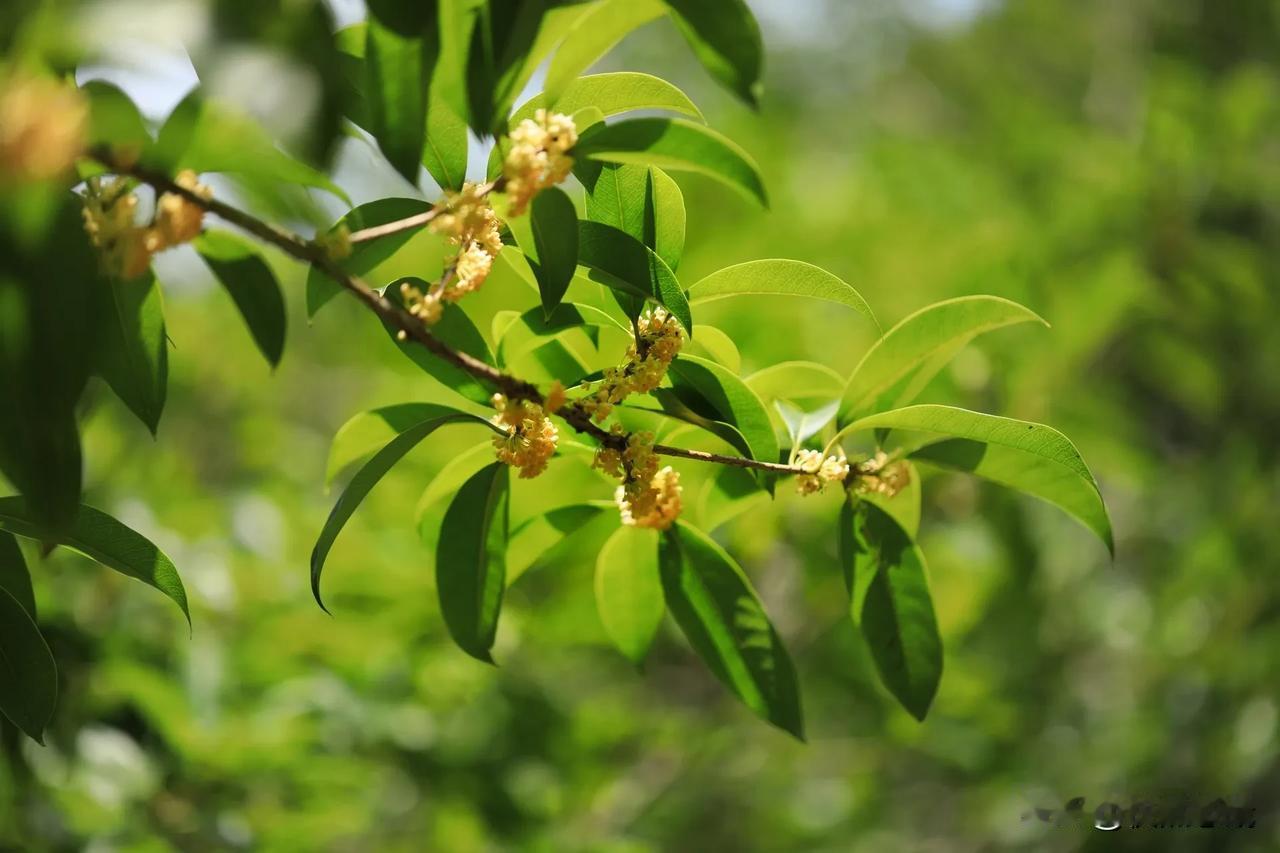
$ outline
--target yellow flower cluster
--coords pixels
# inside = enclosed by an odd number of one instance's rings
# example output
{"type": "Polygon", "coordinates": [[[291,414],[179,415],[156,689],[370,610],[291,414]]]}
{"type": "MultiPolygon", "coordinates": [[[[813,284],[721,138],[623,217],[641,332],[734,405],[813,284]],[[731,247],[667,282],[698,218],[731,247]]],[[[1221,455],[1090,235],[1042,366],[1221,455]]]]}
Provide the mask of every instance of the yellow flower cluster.
{"type": "Polygon", "coordinates": [[[443,302],[456,302],[482,285],[491,270],[494,259],[502,247],[498,217],[476,184],[466,182],[461,191],[449,193],[438,207],[439,212],[429,223],[430,230],[445,236],[459,249],[445,264],[451,271],[425,293],[408,283],[403,283],[400,289],[409,312],[430,326],[441,317],[443,302]]]}
{"type": "MultiPolygon", "coordinates": [[[[117,177],[104,184],[96,180],[90,180],[84,202],[83,216],[86,230],[92,242],[102,253],[104,266],[109,274],[124,279],[131,279],[146,272],[154,254],[194,239],[201,232],[204,210],[180,194],[165,192],[158,198],[152,224],[145,226],[134,224],[138,200],[125,179],[117,177]]],[[[199,183],[195,173],[190,170],[181,172],[175,179],[176,184],[202,198],[209,199],[212,194],[210,188],[199,183]]]]}
{"type": "Polygon", "coordinates": [[[910,483],[910,469],[906,461],[890,462],[888,456],[882,451],[878,451],[873,458],[859,464],[857,474],[851,489],[860,494],[876,493],[888,497],[893,497],[910,483]]]}
{"type": "Polygon", "coordinates": [[[804,472],[797,476],[797,490],[801,495],[805,495],[822,492],[828,483],[840,483],[846,478],[850,470],[850,466],[842,449],[838,448],[835,456],[825,456],[821,450],[800,450],[794,464],[804,472]]]}
{"type": "Polygon", "coordinates": [[[83,150],[89,117],[89,107],[82,94],[75,88],[44,77],[14,74],[0,82],[0,185],[31,183],[55,178],[67,173],[83,150]]]}
{"type": "MultiPolygon", "coordinates": [[[[624,482],[615,491],[615,501],[619,507],[622,523],[627,525],[665,530],[678,518],[682,507],[682,488],[679,482],[679,474],[670,465],[659,470],[657,456],[653,450],[654,435],[650,432],[637,432],[629,436],[626,448],[622,451],[609,447],[602,447],[597,453],[593,465],[608,474],[622,478],[624,482]]],[[[620,434],[622,427],[615,425],[614,434],[620,434]]]]}
{"type": "Polygon", "coordinates": [[[577,129],[570,116],[538,109],[534,119],[525,119],[510,133],[509,138],[512,144],[504,160],[503,171],[510,216],[518,216],[523,213],[534,196],[543,189],[556,185],[567,178],[572,168],[573,159],[568,153],[578,141],[577,129]]]}
{"type": "Polygon", "coordinates": [[[505,431],[506,435],[494,437],[493,442],[499,461],[520,469],[520,478],[533,478],[543,472],[556,449],[558,438],[558,429],[545,414],[543,408],[538,404],[526,401],[511,401],[501,394],[495,394],[491,400],[498,413],[491,422],[505,431]]]}
{"type": "Polygon", "coordinates": [[[658,387],[664,377],[671,362],[679,352],[683,343],[683,334],[676,320],[664,309],[660,307],[642,315],[637,322],[638,338],[628,350],[626,365],[606,369],[602,381],[591,394],[578,401],[579,406],[598,422],[604,422],[614,407],[632,393],[646,393],[658,387]]]}

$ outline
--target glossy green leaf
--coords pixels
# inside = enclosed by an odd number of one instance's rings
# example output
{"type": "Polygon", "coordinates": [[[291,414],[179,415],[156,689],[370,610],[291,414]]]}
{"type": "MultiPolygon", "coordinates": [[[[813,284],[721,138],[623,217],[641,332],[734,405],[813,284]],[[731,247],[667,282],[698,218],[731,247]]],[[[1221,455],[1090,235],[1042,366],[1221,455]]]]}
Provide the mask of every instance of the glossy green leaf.
{"type": "Polygon", "coordinates": [[[101,331],[98,337],[99,344],[97,369],[116,394],[154,435],[165,403],[168,377],[168,353],[161,290],[150,270],[129,281],[114,281],[99,294],[101,331]]]}
{"type": "Polygon", "coordinates": [[[0,588],[12,595],[34,620],[36,616],[36,608],[30,575],[27,566],[15,537],[9,533],[0,531],[0,588]]]}
{"type": "Polygon", "coordinates": [[[671,17],[701,63],[712,76],[753,107],[757,106],[760,95],[764,48],[759,26],[745,0],[718,0],[712,3],[705,0],[663,0],[671,11],[671,17]]]}
{"type": "Polygon", "coordinates": [[[734,296],[765,295],[801,296],[845,305],[865,315],[876,325],[873,313],[863,298],[853,287],[836,276],[814,265],[794,260],[769,259],[746,262],[724,268],[701,279],[688,289],[691,305],[734,296]]]}
{"type": "Polygon", "coordinates": [[[356,414],[340,427],[332,440],[326,465],[325,486],[329,487],[346,472],[363,463],[396,437],[424,421],[439,414],[439,405],[415,402],[389,405],[356,414]]]}
{"type": "Polygon", "coordinates": [[[588,219],[614,227],[626,232],[654,251],[674,271],[682,257],[685,238],[686,214],[682,193],[677,184],[664,172],[653,167],[619,164],[609,164],[586,160],[575,166],[575,174],[587,190],[585,208],[588,219]]]}
{"type": "Polygon", "coordinates": [[[170,559],[149,540],[109,515],[89,506],[81,505],[73,524],[66,530],[52,529],[39,523],[21,497],[0,498],[0,528],[21,536],[58,544],[80,553],[111,569],[139,580],[157,589],[176,603],[190,622],[186,593],[176,569],[170,559]]]}
{"type": "Polygon", "coordinates": [[[444,98],[436,96],[433,91],[427,111],[425,144],[422,153],[422,164],[441,188],[459,190],[465,181],[469,146],[467,123],[444,98]]]}
{"type": "Polygon", "coordinates": [[[207,229],[194,243],[196,250],[217,279],[228,292],[245,322],[258,348],[273,367],[278,365],[283,352],[287,324],[284,298],[275,275],[251,243],[230,232],[207,229]]]}
{"type": "Polygon", "coordinates": [[[272,187],[284,185],[300,185],[323,189],[350,204],[350,198],[325,175],[282,151],[256,122],[227,104],[205,98],[203,92],[197,88],[179,103],[161,128],[153,152],[143,159],[149,163],[170,172],[186,169],[202,172],[222,172],[239,174],[272,187]]]}
{"type": "Polygon", "coordinates": [[[809,411],[804,410],[785,400],[774,400],[774,406],[786,427],[792,447],[798,447],[822,430],[835,416],[838,404],[835,400],[816,409],[809,411]]]}
{"type": "Polygon", "coordinates": [[[1065,435],[1048,426],[939,405],[917,405],[871,415],[845,427],[841,435],[872,429],[909,431],[927,442],[910,454],[914,460],[957,470],[966,471],[1046,500],[1078,519],[1114,551],[1110,521],[1096,482],[1074,445],[1065,435]]]}
{"type": "Polygon", "coordinates": [[[598,612],[607,634],[616,647],[637,666],[642,663],[661,623],[665,610],[658,560],[659,532],[650,529],[622,526],[615,531],[600,550],[597,558],[594,587],[598,612]]]}
{"type": "Polygon", "coordinates": [[[658,0],[603,0],[578,19],[564,37],[550,63],[544,84],[544,96],[549,104],[559,109],[558,99],[564,97],[582,72],[592,65],[634,29],[663,15],[666,10],[658,0]]]}
{"type": "Polygon", "coordinates": [[[751,472],[745,469],[722,465],[703,485],[698,498],[697,509],[699,526],[708,531],[712,531],[755,506],[769,502],[769,496],[751,472]]]}
{"type": "Polygon", "coordinates": [[[43,744],[43,735],[56,706],[58,681],[55,661],[31,614],[5,588],[0,588],[0,711],[22,731],[37,742],[43,744]]]}
{"type": "Polygon", "coordinates": [[[613,317],[591,306],[577,303],[562,303],[547,315],[539,307],[516,315],[495,336],[499,365],[507,365],[517,361],[546,339],[571,329],[594,328],[615,328],[629,335],[631,330],[622,328],[613,317]]]}
{"type": "Polygon", "coordinates": [[[862,502],[855,507],[848,497],[840,513],[838,550],[851,596],[851,615],[862,631],[883,684],[916,719],[924,720],[937,690],[943,667],[942,644],[927,581],[924,558],[918,547],[893,519],[875,506],[862,502]]]}
{"type": "MultiPolygon", "coordinates": [[[[423,213],[430,209],[431,205],[423,200],[404,198],[386,198],[360,205],[341,217],[331,230],[344,227],[353,232],[393,222],[423,213]]],[[[339,266],[354,275],[363,276],[390,257],[410,240],[415,232],[410,229],[371,240],[355,243],[350,255],[339,262],[339,266]]],[[[318,268],[313,266],[309,269],[306,285],[306,305],[308,316],[312,317],[343,288],[318,268]]]]}
{"type": "Polygon", "coordinates": [[[559,305],[575,273],[578,260],[578,219],[573,203],[561,189],[553,187],[539,193],[532,201],[528,218],[529,239],[521,244],[538,280],[543,311],[548,314],[559,305]]]}
{"type": "MultiPolygon", "coordinates": [[[[415,187],[423,160],[427,132],[429,87],[436,57],[436,36],[434,26],[420,34],[407,35],[381,23],[375,18],[368,22],[365,55],[366,84],[364,90],[367,129],[390,164],[415,187]]],[[[423,4],[433,12],[435,4],[423,4]]]]}
{"type": "Polygon", "coordinates": [[[660,575],[666,604],[691,645],[719,680],[762,718],[803,741],[803,724],[798,684],[792,663],[746,575],[724,550],[701,531],[679,521],[676,526],[663,533],[659,550],[660,575]]]}
{"type": "Polygon", "coordinates": [[[739,448],[750,458],[760,461],[777,462],[779,457],[779,446],[765,406],[750,388],[738,377],[716,363],[692,356],[681,354],[670,364],[669,373],[675,396],[698,415],[730,425],[741,434],[745,446],[739,448]]]}
{"type": "MultiPolygon", "coordinates": [[[[665,80],[648,74],[623,71],[584,76],[571,81],[554,105],[554,111],[569,115],[586,107],[595,107],[606,117],[634,110],[667,110],[702,120],[702,115],[694,103],[678,88],[665,80]]],[[[534,118],[536,110],[546,108],[547,96],[539,93],[514,111],[509,120],[509,126],[514,128],[521,120],[534,118]]]]}
{"type": "Polygon", "coordinates": [[[741,369],[741,355],[736,345],[730,336],[720,329],[706,324],[700,323],[694,336],[685,342],[684,351],[688,354],[710,359],[720,364],[736,375],[741,369]]]}
{"type": "Polygon", "coordinates": [[[1043,319],[1028,309],[1006,299],[990,296],[970,296],[939,302],[910,315],[885,333],[868,351],[853,372],[844,391],[837,423],[842,425],[866,414],[904,405],[912,399],[943,366],[946,359],[979,334],[1009,325],[1032,321],[1044,323],[1043,319]]]}
{"type": "Polygon", "coordinates": [[[512,532],[506,566],[506,582],[509,587],[534,566],[553,563],[557,550],[563,545],[567,545],[579,536],[590,534],[595,523],[606,518],[616,525],[617,507],[612,501],[592,501],[557,507],[527,520],[512,532]]]}
{"type": "MultiPolygon", "coordinates": [[[[471,374],[436,355],[412,340],[399,341],[396,329],[384,323],[384,327],[394,343],[405,355],[426,373],[444,385],[472,402],[488,405],[493,390],[471,374]]],[[[458,304],[446,304],[440,318],[431,328],[432,335],[453,349],[463,352],[492,366],[496,362],[483,336],[458,304]]],[[[385,290],[384,296],[395,305],[403,305],[403,298],[398,286],[403,282],[410,282],[426,293],[430,283],[411,277],[399,279],[385,290]]]]}
{"type": "Polygon", "coordinates": [[[684,292],[671,268],[651,249],[629,234],[617,228],[596,222],[579,221],[579,264],[606,275],[592,278],[596,281],[629,296],[652,300],[665,307],[688,332],[692,330],[692,318],[684,292]]]}
{"type": "Polygon", "coordinates": [[[466,480],[494,459],[494,447],[491,434],[481,442],[454,456],[433,476],[421,495],[415,509],[415,522],[423,542],[433,545],[436,541],[434,532],[429,530],[429,517],[438,503],[446,497],[451,497],[466,480]]]}
{"type": "Polygon", "coordinates": [[[769,366],[747,377],[744,381],[766,403],[780,398],[797,399],[817,398],[836,399],[842,392],[846,381],[837,372],[822,364],[804,361],[789,361],[769,366]]]}
{"type": "Polygon", "coordinates": [[[494,429],[485,418],[445,406],[430,404],[419,404],[420,420],[397,434],[372,456],[351,479],[331,511],[317,539],[310,560],[312,592],[318,604],[324,608],[319,589],[324,563],[335,539],[355,510],[373,487],[405,454],[437,429],[450,423],[467,422],[480,424],[490,429],[494,429]]]}
{"type": "Polygon", "coordinates": [[[746,152],[729,139],[699,124],[680,118],[635,118],[607,125],[596,125],[581,135],[573,155],[608,162],[650,165],[674,171],[688,171],[705,175],[721,182],[767,208],[768,200],[758,167],[746,152]]]}
{"type": "Polygon", "coordinates": [[[436,579],[441,608],[447,628],[456,643],[472,657],[492,663],[490,652],[495,636],[504,591],[509,518],[509,466],[496,462],[482,469],[465,482],[446,511],[436,552],[436,579]]]}

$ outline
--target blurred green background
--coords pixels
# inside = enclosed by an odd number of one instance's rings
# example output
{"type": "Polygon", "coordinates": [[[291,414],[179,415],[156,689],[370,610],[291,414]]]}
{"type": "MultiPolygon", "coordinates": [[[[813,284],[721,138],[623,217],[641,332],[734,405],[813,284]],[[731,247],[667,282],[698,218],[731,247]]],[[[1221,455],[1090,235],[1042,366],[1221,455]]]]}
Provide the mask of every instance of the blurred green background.
{"type": "MultiPolygon", "coordinates": [[[[878,685],[852,624],[835,558],[835,495],[801,501],[786,488],[721,531],[758,587],[799,668],[810,738],[806,746],[758,721],[719,687],[668,624],[641,674],[609,647],[594,611],[591,540],[546,559],[510,591],[492,669],[450,644],[435,603],[431,555],[414,530],[414,505],[433,473],[475,440],[446,430],[375,489],[338,541],[325,576],[332,618],[316,608],[307,587],[307,556],[333,497],[322,488],[328,438],[362,408],[448,394],[405,361],[358,305],[335,304],[308,326],[301,304],[302,268],[277,258],[290,300],[290,338],[282,366],[271,376],[224,295],[180,253],[161,266],[172,345],[170,401],[156,441],[100,386],[87,415],[87,498],[148,535],[175,559],[192,594],[192,634],[159,595],[61,551],[33,567],[40,612],[62,674],[60,705],[44,749],[2,728],[0,835],[14,849],[164,850],[929,851],[1124,849],[1278,849],[1280,629],[1280,334],[1280,3],[1275,0],[755,0],[769,54],[763,109],[752,115],[709,84],[665,22],[634,34],[601,68],[655,71],[678,83],[764,166],[774,207],[763,215],[712,184],[682,177],[691,224],[682,281],[754,257],[794,257],[826,267],[858,287],[886,327],[933,300],[991,292],[1028,304],[1053,326],[1004,330],[967,349],[923,398],[1056,425],[1074,439],[1099,479],[1117,534],[1114,563],[1086,531],[1053,509],[954,474],[927,479],[922,537],[947,652],[942,685],[927,722],[917,725],[878,685]],[[1098,832],[1023,819],[1030,808],[1179,797],[1257,807],[1255,830],[1098,832]]],[[[764,299],[710,304],[701,317],[733,334],[749,371],[786,359],[821,358],[851,371],[873,332],[856,314],[764,299]]],[[[351,142],[339,178],[358,200],[410,191],[351,142]]],[[[422,244],[386,276],[438,262],[439,248],[422,244]]]]}

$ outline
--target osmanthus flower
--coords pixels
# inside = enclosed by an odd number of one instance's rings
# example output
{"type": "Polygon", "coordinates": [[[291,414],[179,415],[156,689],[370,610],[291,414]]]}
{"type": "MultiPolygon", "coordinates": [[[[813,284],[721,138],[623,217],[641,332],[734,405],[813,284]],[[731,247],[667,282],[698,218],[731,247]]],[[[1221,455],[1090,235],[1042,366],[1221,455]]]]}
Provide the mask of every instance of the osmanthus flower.
{"type": "Polygon", "coordinates": [[[794,463],[803,471],[796,477],[797,492],[804,495],[822,492],[829,483],[840,483],[849,475],[850,467],[842,449],[838,448],[836,455],[826,456],[820,450],[802,450],[798,452],[794,463]]]}
{"type": "Polygon", "coordinates": [[[558,440],[558,429],[545,414],[541,405],[527,401],[511,401],[501,394],[495,394],[491,400],[498,413],[490,420],[504,431],[506,435],[494,436],[493,443],[499,461],[519,469],[521,478],[532,478],[543,472],[556,449],[558,440]]]}
{"type": "MultiPolygon", "coordinates": [[[[622,478],[623,482],[616,490],[615,497],[623,524],[665,530],[678,518],[682,507],[682,488],[679,481],[679,473],[669,466],[659,470],[657,456],[653,451],[654,435],[643,431],[629,435],[625,450],[608,447],[599,449],[593,464],[608,474],[622,478]]],[[[614,435],[622,434],[620,425],[615,425],[614,435]]]]}
{"type": "MultiPolygon", "coordinates": [[[[199,235],[203,224],[204,209],[180,194],[165,192],[157,200],[155,220],[147,235],[148,250],[154,253],[190,241],[199,235]]],[[[207,199],[212,198],[212,190],[199,182],[196,173],[185,169],[176,176],[175,183],[200,198],[207,199]]]]}
{"type": "Polygon", "coordinates": [[[637,321],[638,336],[626,353],[627,362],[622,366],[607,368],[600,383],[593,392],[578,402],[581,407],[598,422],[604,422],[614,407],[632,393],[646,393],[658,387],[665,376],[671,362],[679,352],[683,344],[683,334],[676,320],[662,307],[643,313],[637,321]]]}
{"type": "MultiPolygon", "coordinates": [[[[429,230],[447,237],[459,250],[445,265],[453,270],[452,275],[446,275],[427,297],[448,302],[456,302],[482,285],[491,271],[493,261],[502,248],[499,219],[477,184],[468,182],[457,192],[448,193],[439,206],[440,213],[430,222],[429,230]]],[[[427,312],[438,316],[438,310],[427,312]]]]}
{"type": "Polygon", "coordinates": [[[568,153],[578,141],[578,132],[571,117],[558,113],[549,113],[544,109],[538,109],[534,119],[525,119],[508,135],[511,145],[504,159],[503,172],[510,216],[518,216],[524,213],[533,197],[542,190],[560,183],[570,175],[574,160],[568,153]]]}
{"type": "Polygon", "coordinates": [[[82,94],[75,88],[47,77],[11,72],[0,79],[0,185],[15,185],[54,179],[68,172],[83,152],[89,120],[89,106],[82,94]]]}
{"type": "Polygon", "coordinates": [[[906,462],[902,461],[891,462],[887,454],[879,450],[874,457],[859,464],[857,474],[851,487],[854,492],[863,494],[874,493],[888,497],[892,497],[897,494],[910,483],[910,469],[906,462]]]}
{"type": "MultiPolygon", "coordinates": [[[[157,199],[155,217],[150,225],[140,225],[135,222],[138,200],[125,178],[115,177],[104,183],[96,179],[88,181],[83,210],[85,228],[93,244],[100,250],[105,270],[114,277],[128,279],[141,275],[148,268],[155,253],[187,242],[198,236],[202,228],[204,211],[201,207],[180,194],[165,192],[157,199]]],[[[179,174],[174,182],[201,198],[211,198],[211,188],[199,183],[195,173],[188,170],[179,174]]]]}

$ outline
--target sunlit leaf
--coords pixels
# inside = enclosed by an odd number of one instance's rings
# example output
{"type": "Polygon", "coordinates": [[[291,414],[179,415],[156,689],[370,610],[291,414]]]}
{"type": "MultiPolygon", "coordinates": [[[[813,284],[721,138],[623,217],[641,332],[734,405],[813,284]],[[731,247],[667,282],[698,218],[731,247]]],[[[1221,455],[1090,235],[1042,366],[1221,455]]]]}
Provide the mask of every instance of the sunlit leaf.
{"type": "Polygon", "coordinates": [[[745,0],[718,0],[712,3],[705,0],[663,0],[671,11],[671,16],[703,66],[720,82],[749,104],[757,107],[760,94],[764,48],[759,26],[745,0]]]}
{"type": "Polygon", "coordinates": [[[405,454],[437,429],[451,423],[475,423],[493,429],[486,418],[448,407],[421,403],[421,419],[397,434],[372,456],[351,479],[331,511],[318,537],[311,556],[311,582],[313,595],[320,606],[324,608],[319,589],[324,563],[335,539],[355,510],[373,487],[405,454]]]}
{"type": "Polygon", "coordinates": [[[650,165],[669,170],[696,172],[720,181],[767,208],[768,201],[759,169],[747,153],[729,139],[701,125],[684,119],[655,117],[630,119],[607,125],[596,125],[580,136],[573,155],[608,162],[650,165]]]}
{"type": "Polygon", "coordinates": [[[691,645],[716,676],[758,715],[799,739],[803,739],[803,725],[798,684],[792,663],[747,577],[727,553],[702,532],[681,521],[662,534],[659,552],[660,575],[666,604],[691,645]]]}
{"type": "Polygon", "coordinates": [[[1037,314],[1009,300],[991,296],[971,296],[944,301],[927,307],[907,317],[884,334],[865,355],[850,377],[843,395],[838,421],[840,426],[866,414],[904,405],[911,400],[944,365],[946,359],[979,334],[1009,325],[1026,322],[1044,322],[1037,314]]]}
{"type": "Polygon", "coordinates": [[[614,644],[629,660],[638,665],[643,661],[665,613],[662,584],[658,564],[659,533],[651,529],[623,526],[615,531],[600,550],[597,558],[594,587],[598,611],[607,634],[614,644]]]}
{"type": "Polygon", "coordinates": [[[196,250],[231,297],[244,320],[258,348],[273,367],[278,365],[283,352],[287,324],[284,299],[274,273],[249,242],[229,232],[207,229],[194,243],[196,250]]]}
{"type": "Polygon", "coordinates": [[[470,655],[486,662],[493,662],[490,652],[494,639],[504,591],[509,518],[509,465],[496,462],[480,470],[463,484],[446,511],[436,552],[436,578],[442,613],[447,627],[455,642],[470,655]]]}
{"type": "Polygon", "coordinates": [[[685,342],[684,351],[688,354],[710,359],[720,364],[733,373],[738,373],[741,368],[741,355],[732,338],[722,330],[706,324],[700,323],[694,336],[685,342]]]}
{"type": "Polygon", "coordinates": [[[750,471],[738,467],[722,466],[704,483],[697,504],[699,524],[705,530],[712,531],[755,506],[769,501],[770,497],[750,471]]]}
{"type": "Polygon", "coordinates": [[[558,99],[564,96],[579,75],[599,59],[634,29],[661,16],[667,9],[657,0],[604,0],[574,22],[573,26],[565,35],[550,63],[544,84],[544,96],[551,105],[558,108],[558,99]]]}
{"type": "Polygon", "coordinates": [[[605,275],[591,278],[628,296],[655,301],[666,308],[688,332],[692,330],[692,318],[684,292],[672,270],[654,251],[624,231],[608,225],[584,220],[579,222],[579,263],[605,275]]]}
{"type": "Polygon", "coordinates": [[[557,550],[579,536],[591,533],[595,522],[607,517],[616,525],[617,507],[612,501],[592,501],[557,507],[527,520],[512,532],[506,566],[506,582],[509,587],[530,569],[539,564],[550,564],[557,550]]]}
{"type": "Polygon", "coordinates": [[[433,90],[427,111],[425,144],[422,153],[422,163],[434,180],[444,189],[459,190],[465,181],[469,147],[467,122],[456,113],[448,101],[435,95],[433,90]]]}
{"type": "MultiPolygon", "coordinates": [[[[474,375],[431,352],[413,340],[400,340],[396,329],[384,322],[384,327],[399,350],[427,374],[468,400],[487,405],[493,393],[492,389],[479,380],[474,375]]],[[[460,351],[490,365],[494,365],[494,358],[483,336],[458,304],[445,304],[440,318],[431,328],[432,335],[454,350],[460,351]]],[[[431,285],[427,281],[406,276],[385,289],[384,295],[392,304],[403,305],[403,298],[399,285],[406,282],[416,286],[425,293],[431,285]]]]}
{"type": "MultiPolygon", "coordinates": [[[[423,200],[404,198],[384,198],[358,206],[340,218],[331,230],[344,227],[353,232],[397,221],[426,212],[432,206],[423,200]]],[[[355,244],[350,255],[337,263],[340,267],[353,275],[362,276],[389,258],[412,238],[415,232],[411,230],[404,231],[355,244]]],[[[312,317],[343,288],[318,268],[313,266],[309,269],[306,285],[306,305],[308,316],[312,317]]]]}
{"type": "Polygon", "coordinates": [[[168,374],[168,353],[161,290],[150,270],[131,280],[113,282],[99,293],[101,326],[97,364],[98,371],[128,408],[155,434],[166,399],[168,374]]]}
{"type": "Polygon", "coordinates": [[[836,276],[816,266],[799,261],[773,259],[746,262],[722,269],[707,276],[689,287],[689,297],[691,305],[734,296],[759,295],[781,295],[806,297],[846,305],[867,316],[875,324],[875,318],[865,300],[853,287],[836,276]]]}
{"type": "MultiPolygon", "coordinates": [[[[570,115],[585,107],[596,107],[606,117],[634,110],[666,110],[683,114],[701,120],[703,116],[694,103],[678,88],[665,80],[648,74],[622,71],[580,77],[572,80],[554,105],[554,111],[570,115]]],[[[538,94],[515,110],[509,120],[509,126],[514,127],[522,120],[534,118],[536,111],[547,106],[547,95],[538,94]]]]}
{"type": "Polygon", "coordinates": [[[498,363],[504,366],[520,359],[546,339],[568,330],[585,328],[596,329],[617,329],[629,335],[631,330],[624,329],[610,315],[588,305],[573,303],[562,303],[547,315],[539,307],[514,316],[495,336],[498,363]]]}
{"type": "Polygon", "coordinates": [[[785,400],[774,400],[774,406],[786,427],[792,447],[798,447],[822,430],[835,416],[838,404],[835,400],[816,409],[809,411],[804,410],[785,400]]]}
{"type": "Polygon", "coordinates": [[[840,397],[846,381],[836,371],[819,363],[803,361],[791,361],[778,363],[762,369],[747,377],[743,381],[767,403],[779,398],[802,399],[808,398],[833,399],[840,397]]]}
{"type": "Polygon", "coordinates": [[[583,159],[575,168],[575,174],[587,190],[585,209],[588,219],[614,227],[627,233],[651,249],[674,271],[682,258],[685,237],[686,215],[683,197],[678,185],[664,172],[653,167],[604,163],[583,159]]]}
{"type": "Polygon", "coordinates": [[[937,690],[943,667],[942,645],[927,581],[923,555],[913,541],[891,517],[874,506],[864,502],[854,506],[851,498],[847,498],[839,517],[839,552],[851,598],[851,616],[862,632],[883,683],[913,717],[924,720],[937,690]]]}
{"type": "Polygon", "coordinates": [[[0,711],[25,734],[42,744],[44,731],[52,716],[57,700],[57,673],[55,661],[32,616],[8,590],[0,587],[0,711]]]}
{"type": "Polygon", "coordinates": [[[21,497],[0,498],[0,528],[21,536],[58,544],[80,553],[111,569],[139,580],[157,589],[176,603],[190,622],[186,593],[176,569],[170,559],[149,540],[104,512],[82,504],[73,523],[67,530],[49,528],[39,523],[21,497]]]}
{"type": "Polygon", "coordinates": [[[434,69],[437,36],[434,24],[435,3],[422,5],[434,25],[408,35],[384,25],[374,18],[368,22],[365,55],[366,84],[364,94],[367,128],[390,164],[415,187],[422,165],[427,129],[430,79],[434,69]]]}
{"type": "Polygon", "coordinates": [[[731,441],[749,458],[769,462],[778,462],[779,447],[767,410],[759,399],[741,379],[716,363],[682,354],[670,363],[669,374],[673,388],[659,393],[665,409],[672,395],[697,415],[732,426],[742,437],[741,442],[731,441]]]}

